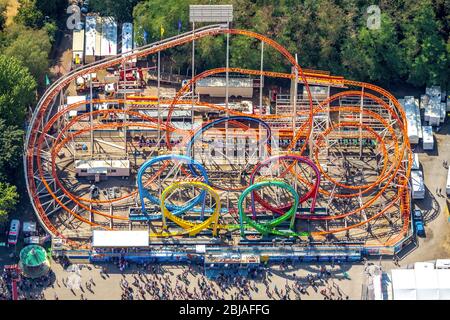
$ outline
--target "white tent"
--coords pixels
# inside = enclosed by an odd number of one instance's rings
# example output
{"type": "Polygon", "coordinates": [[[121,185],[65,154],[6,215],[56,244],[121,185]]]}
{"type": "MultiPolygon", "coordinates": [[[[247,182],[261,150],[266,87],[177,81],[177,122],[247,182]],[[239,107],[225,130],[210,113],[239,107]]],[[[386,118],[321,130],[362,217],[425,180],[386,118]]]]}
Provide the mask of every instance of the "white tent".
{"type": "Polygon", "coordinates": [[[450,300],[450,270],[448,269],[437,269],[436,271],[437,275],[439,292],[439,299],[442,300],[450,300]]]}
{"type": "Polygon", "coordinates": [[[416,290],[415,271],[412,269],[399,269],[397,270],[392,270],[392,272],[393,300],[416,300],[416,290]]]}
{"type": "Polygon", "coordinates": [[[424,268],[415,269],[416,285],[416,293],[417,295],[416,300],[438,300],[439,298],[438,280],[436,270],[432,269],[424,268]]]}
{"type": "Polygon", "coordinates": [[[450,269],[434,269],[429,266],[433,263],[420,263],[415,265],[416,269],[396,269],[391,271],[392,276],[393,300],[450,300],[450,269]]]}

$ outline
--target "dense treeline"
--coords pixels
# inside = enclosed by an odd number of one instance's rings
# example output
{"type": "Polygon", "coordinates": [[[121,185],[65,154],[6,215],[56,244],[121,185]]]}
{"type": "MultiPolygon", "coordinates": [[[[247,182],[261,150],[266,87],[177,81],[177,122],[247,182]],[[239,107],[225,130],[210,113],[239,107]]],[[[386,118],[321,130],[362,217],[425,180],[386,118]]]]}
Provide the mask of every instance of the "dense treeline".
{"type": "Polygon", "coordinates": [[[9,213],[14,211],[19,200],[19,194],[23,187],[23,165],[22,158],[26,116],[28,111],[36,102],[38,88],[45,88],[45,76],[48,72],[49,64],[49,56],[57,27],[58,16],[65,13],[66,0],[19,0],[19,10],[12,22],[7,23],[6,14],[8,6],[8,0],[0,0],[0,223],[7,221],[9,213]]]}
{"type": "MultiPolygon", "coordinates": [[[[178,20],[181,19],[184,31],[188,30],[188,6],[193,3],[216,4],[233,3],[235,12],[234,27],[252,30],[275,39],[293,53],[298,53],[300,64],[305,67],[326,70],[358,80],[374,82],[389,88],[397,83],[407,83],[417,87],[429,84],[438,84],[445,85],[449,82],[450,50],[449,32],[450,28],[450,0],[384,0],[378,1],[348,0],[243,0],[214,1],[166,0],[148,0],[137,3],[133,13],[136,24],[141,26],[149,35],[148,41],[157,40],[160,36],[160,25],[163,25],[167,36],[178,33],[178,20]],[[377,30],[368,30],[367,25],[368,16],[366,9],[374,3],[379,5],[381,12],[381,28],[377,30]]],[[[232,41],[231,65],[258,68],[259,64],[258,43],[249,41],[235,36],[232,41]]],[[[202,63],[201,68],[208,68],[223,64],[224,57],[221,51],[225,44],[223,38],[201,40],[198,49],[202,63]]],[[[269,51],[265,64],[267,69],[277,69],[285,67],[280,56],[269,51]]],[[[175,58],[187,67],[188,58],[181,54],[175,58]]]]}

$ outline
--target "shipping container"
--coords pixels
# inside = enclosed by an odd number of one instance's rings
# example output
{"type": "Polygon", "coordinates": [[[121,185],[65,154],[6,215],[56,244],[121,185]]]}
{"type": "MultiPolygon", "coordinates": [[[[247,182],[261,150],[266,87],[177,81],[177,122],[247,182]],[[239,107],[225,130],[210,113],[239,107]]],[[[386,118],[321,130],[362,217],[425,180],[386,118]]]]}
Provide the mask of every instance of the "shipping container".
{"type": "Polygon", "coordinates": [[[434,148],[434,138],[431,126],[424,126],[422,127],[423,131],[423,150],[433,150],[434,148]]]}
{"type": "Polygon", "coordinates": [[[412,198],[415,199],[424,199],[425,197],[425,188],[424,183],[423,174],[421,170],[413,170],[415,171],[411,171],[411,176],[412,194],[412,198]]]}

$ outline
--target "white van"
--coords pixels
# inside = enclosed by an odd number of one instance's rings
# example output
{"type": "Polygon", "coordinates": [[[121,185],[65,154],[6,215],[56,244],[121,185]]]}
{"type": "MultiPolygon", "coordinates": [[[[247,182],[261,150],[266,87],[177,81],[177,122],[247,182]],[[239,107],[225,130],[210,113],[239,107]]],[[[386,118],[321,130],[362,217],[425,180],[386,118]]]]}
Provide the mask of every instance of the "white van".
{"type": "Polygon", "coordinates": [[[10,227],[8,235],[8,245],[16,245],[18,241],[20,230],[20,221],[15,219],[11,221],[10,227]]]}

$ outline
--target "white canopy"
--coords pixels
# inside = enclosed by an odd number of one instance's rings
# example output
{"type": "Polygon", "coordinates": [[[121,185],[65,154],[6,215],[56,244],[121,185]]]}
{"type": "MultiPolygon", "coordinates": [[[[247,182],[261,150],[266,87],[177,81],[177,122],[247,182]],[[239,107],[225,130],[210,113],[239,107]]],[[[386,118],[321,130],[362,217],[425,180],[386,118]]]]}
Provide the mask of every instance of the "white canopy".
{"type": "Polygon", "coordinates": [[[124,247],[145,247],[149,246],[149,233],[146,231],[113,231],[93,230],[93,239],[92,243],[93,247],[123,248],[124,247]]]}
{"type": "Polygon", "coordinates": [[[396,300],[450,300],[450,270],[446,269],[432,269],[425,265],[427,264],[418,265],[419,269],[400,269],[392,270],[392,277],[393,299],[396,300]]]}
{"type": "Polygon", "coordinates": [[[448,269],[437,269],[436,271],[438,280],[439,294],[439,299],[442,300],[450,300],[450,270],[448,269]]]}

